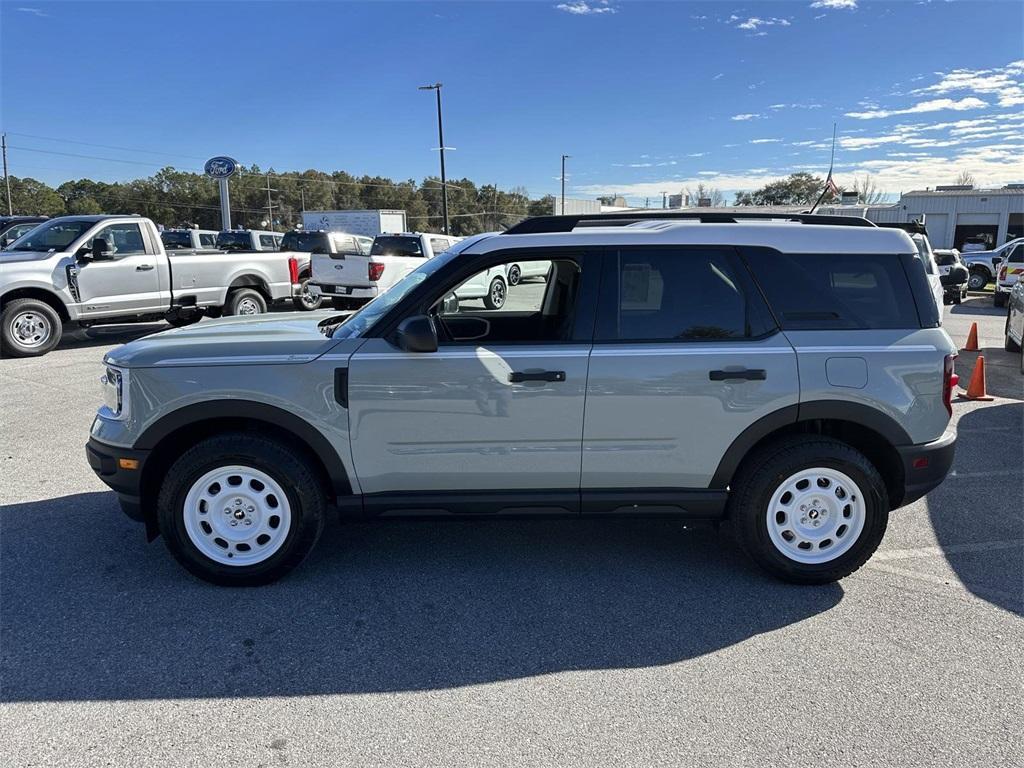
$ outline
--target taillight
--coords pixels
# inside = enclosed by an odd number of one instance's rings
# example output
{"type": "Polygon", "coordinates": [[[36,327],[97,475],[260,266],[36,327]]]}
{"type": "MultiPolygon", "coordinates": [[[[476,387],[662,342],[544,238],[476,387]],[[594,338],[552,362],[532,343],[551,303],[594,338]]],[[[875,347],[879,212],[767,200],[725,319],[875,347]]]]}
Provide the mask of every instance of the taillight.
{"type": "Polygon", "coordinates": [[[944,357],[943,388],[943,402],[948,413],[952,417],[952,395],[953,389],[958,383],[958,377],[954,371],[954,361],[957,355],[951,354],[944,357]]]}
{"type": "Polygon", "coordinates": [[[370,281],[378,281],[383,274],[385,267],[384,263],[370,261],[368,264],[368,276],[370,281]]]}
{"type": "Polygon", "coordinates": [[[290,282],[294,284],[299,282],[299,271],[298,262],[295,257],[289,257],[288,263],[290,282]]]}

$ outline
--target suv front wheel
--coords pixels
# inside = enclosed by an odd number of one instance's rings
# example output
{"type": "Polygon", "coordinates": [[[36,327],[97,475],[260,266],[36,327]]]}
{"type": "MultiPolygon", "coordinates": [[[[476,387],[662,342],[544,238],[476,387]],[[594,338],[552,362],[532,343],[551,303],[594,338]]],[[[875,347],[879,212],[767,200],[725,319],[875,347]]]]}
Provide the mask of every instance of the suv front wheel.
{"type": "Polygon", "coordinates": [[[286,574],[307,556],[322,531],[326,504],[325,493],[305,457],[290,446],[259,435],[231,433],[204,439],[181,455],[169,468],[160,488],[157,507],[159,528],[171,553],[190,573],[209,582],[230,586],[251,586],[269,583],[286,574]]]}
{"type": "Polygon", "coordinates": [[[783,440],[765,447],[747,461],[735,482],[729,512],[741,547],[762,567],[786,581],[808,584],[823,584],[839,580],[860,568],[878,547],[888,522],[888,497],[884,483],[875,466],[860,451],[836,439],[803,437],[783,440]]]}

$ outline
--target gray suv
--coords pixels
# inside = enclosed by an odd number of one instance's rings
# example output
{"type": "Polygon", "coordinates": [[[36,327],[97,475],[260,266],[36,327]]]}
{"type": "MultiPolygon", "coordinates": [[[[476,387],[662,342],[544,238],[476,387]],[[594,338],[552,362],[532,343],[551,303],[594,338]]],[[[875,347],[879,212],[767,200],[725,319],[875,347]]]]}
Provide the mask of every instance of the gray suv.
{"type": "Polygon", "coordinates": [[[788,581],[823,584],[846,576],[866,562],[884,535],[890,510],[918,499],[942,481],[953,460],[955,433],[949,430],[955,348],[942,328],[914,242],[905,233],[848,216],[661,213],[534,217],[498,234],[470,238],[419,267],[355,314],[271,316],[218,320],[150,336],[111,351],[105,358],[104,402],[94,422],[86,456],[99,477],[118,493],[122,507],[196,576],[223,585],[252,585],[274,581],[302,561],[318,539],[330,508],[345,517],[660,516],[730,522],[742,547],[766,570],[788,581]],[[449,300],[460,285],[486,270],[535,261],[549,263],[547,282],[517,285],[499,311],[449,300]]]}

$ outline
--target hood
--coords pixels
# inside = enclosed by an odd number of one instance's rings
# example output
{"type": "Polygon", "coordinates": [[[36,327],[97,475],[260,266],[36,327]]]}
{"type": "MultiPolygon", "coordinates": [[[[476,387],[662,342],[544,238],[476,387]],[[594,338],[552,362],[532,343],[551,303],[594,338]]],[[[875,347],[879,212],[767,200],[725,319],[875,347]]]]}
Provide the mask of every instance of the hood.
{"type": "Polygon", "coordinates": [[[45,260],[55,256],[62,255],[54,251],[16,251],[4,250],[0,252],[0,264],[35,261],[45,260]]]}
{"type": "Polygon", "coordinates": [[[156,333],[117,348],[108,353],[105,360],[114,365],[129,367],[237,365],[289,364],[310,362],[340,342],[324,335],[318,325],[326,319],[339,317],[337,312],[323,311],[308,313],[267,314],[253,317],[234,317],[204,321],[195,325],[156,333]]]}

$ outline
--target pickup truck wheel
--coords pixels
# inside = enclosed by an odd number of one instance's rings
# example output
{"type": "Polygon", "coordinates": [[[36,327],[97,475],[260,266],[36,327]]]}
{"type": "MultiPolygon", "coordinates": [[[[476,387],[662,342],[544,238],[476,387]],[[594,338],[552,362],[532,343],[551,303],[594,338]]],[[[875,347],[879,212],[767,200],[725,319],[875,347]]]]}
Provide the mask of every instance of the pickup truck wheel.
{"type": "Polygon", "coordinates": [[[267,311],[266,301],[260,292],[251,288],[239,288],[230,294],[225,310],[225,315],[253,315],[262,314],[267,311]]]}
{"type": "Polygon", "coordinates": [[[13,357],[28,357],[44,355],[56,347],[62,336],[62,322],[56,311],[47,303],[34,299],[15,299],[8,303],[0,316],[0,341],[4,354],[13,357]]]}
{"type": "Polygon", "coordinates": [[[324,491],[306,459],[291,447],[260,435],[229,433],[205,439],[185,452],[171,465],[162,481],[157,502],[158,525],[171,554],[192,574],[204,580],[226,586],[255,586],[275,581],[297,566],[308,554],[323,530],[326,502],[324,491]]]}
{"type": "Polygon", "coordinates": [[[484,298],[484,304],[486,308],[492,310],[501,309],[506,301],[507,291],[505,281],[500,277],[496,277],[491,281],[487,294],[484,298]]]}
{"type": "Polygon", "coordinates": [[[972,290],[981,290],[986,286],[990,279],[983,271],[975,270],[970,273],[968,281],[968,288],[972,290]]]}
{"type": "Polygon", "coordinates": [[[311,311],[319,309],[323,301],[323,294],[314,295],[309,288],[310,276],[300,280],[300,294],[293,298],[294,307],[301,311],[311,311]]]}
{"type": "Polygon", "coordinates": [[[878,546],[887,527],[889,504],[885,485],[875,466],[860,452],[847,444],[828,438],[796,437],[771,444],[746,460],[734,485],[728,508],[740,545],[763,569],[786,581],[805,584],[825,584],[842,578],[862,567],[878,546]]]}

